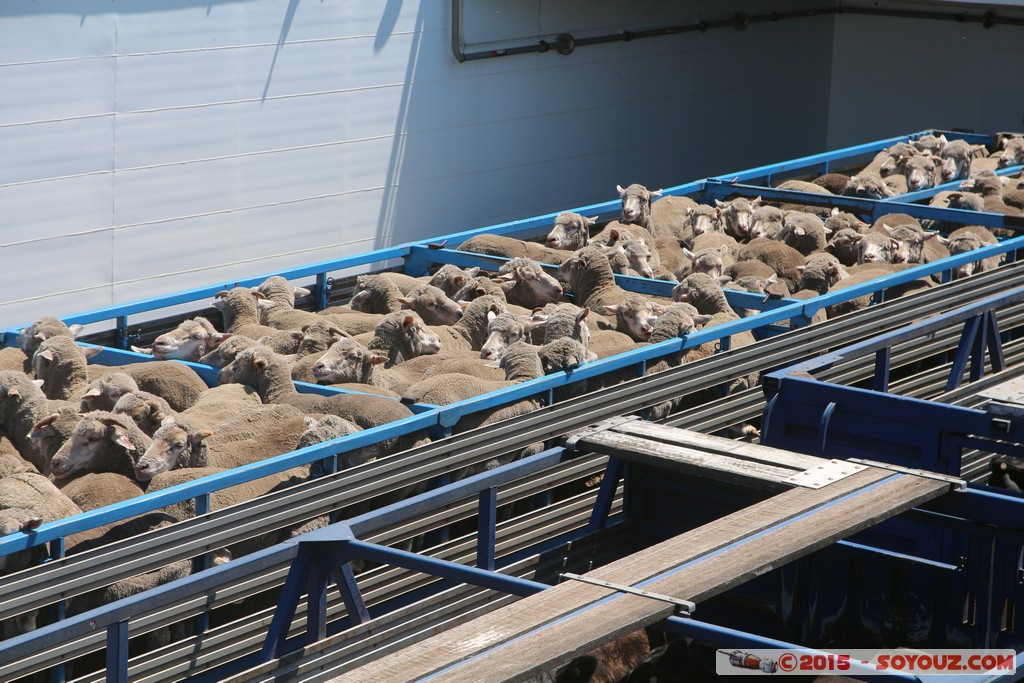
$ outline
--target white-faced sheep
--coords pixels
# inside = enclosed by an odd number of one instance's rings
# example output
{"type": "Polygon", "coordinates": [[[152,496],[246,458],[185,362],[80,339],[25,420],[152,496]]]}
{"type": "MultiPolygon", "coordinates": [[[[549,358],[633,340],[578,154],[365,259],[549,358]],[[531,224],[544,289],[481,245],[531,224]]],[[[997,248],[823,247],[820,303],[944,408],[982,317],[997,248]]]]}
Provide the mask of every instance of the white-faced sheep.
{"type": "Polygon", "coordinates": [[[681,239],[690,223],[689,212],[699,205],[690,198],[669,196],[652,203],[653,199],[662,195],[662,190],[651,191],[639,184],[632,184],[625,188],[615,186],[622,204],[621,220],[623,224],[640,226],[650,233],[651,237],[667,236],[681,239]]]}
{"type": "Polygon", "coordinates": [[[398,287],[389,279],[380,274],[368,274],[358,276],[355,288],[355,293],[349,303],[352,310],[361,312],[381,315],[402,310],[402,294],[398,287]]]}
{"type": "Polygon", "coordinates": [[[1007,180],[991,172],[984,172],[975,175],[962,183],[960,187],[965,190],[980,195],[984,202],[984,210],[988,212],[1014,215],[1020,213],[1016,208],[1006,204],[1002,198],[1002,193],[1007,180]]]}
{"type": "Polygon", "coordinates": [[[334,344],[318,358],[312,369],[314,380],[321,384],[361,384],[385,389],[399,394],[420,378],[418,373],[411,375],[407,372],[408,362],[385,370],[386,356],[375,353],[359,342],[352,339],[342,339],[334,344]]]}
{"type": "Polygon", "coordinates": [[[900,171],[906,178],[907,187],[909,191],[917,191],[933,187],[942,179],[942,171],[943,163],[941,157],[928,155],[916,155],[911,157],[901,158],[899,162],[900,171]]]}
{"type": "Polygon", "coordinates": [[[528,258],[535,261],[556,265],[560,264],[566,255],[564,251],[550,248],[536,243],[498,235],[488,234],[480,234],[469,238],[458,246],[458,250],[512,259],[517,258],[528,258]]]}
{"type": "Polygon", "coordinates": [[[861,173],[851,177],[843,191],[843,195],[878,200],[894,196],[896,194],[881,178],[867,174],[861,173]]]}
{"type": "Polygon", "coordinates": [[[801,277],[798,287],[798,291],[808,290],[819,294],[824,294],[840,280],[849,276],[848,272],[844,269],[843,264],[837,257],[830,254],[820,254],[808,258],[806,264],[798,267],[801,277]]]}
{"type": "Polygon", "coordinates": [[[499,313],[487,312],[487,338],[480,349],[480,358],[491,360],[500,359],[510,345],[519,341],[530,341],[531,332],[542,324],[541,320],[533,318],[524,318],[508,312],[499,313]]]}
{"type": "Polygon", "coordinates": [[[225,332],[235,335],[241,335],[254,339],[259,339],[279,353],[294,353],[299,341],[298,328],[291,330],[275,328],[261,323],[258,301],[267,299],[262,294],[243,287],[236,287],[218,293],[211,305],[223,314],[225,332]]]}
{"type": "Polygon", "coordinates": [[[416,313],[401,311],[384,316],[375,328],[373,337],[366,346],[372,351],[379,351],[388,358],[387,367],[397,365],[407,360],[418,356],[435,354],[441,350],[441,341],[437,334],[431,331],[416,313]]]}
{"type": "Polygon", "coordinates": [[[89,382],[87,361],[102,351],[102,347],[82,347],[76,344],[74,340],[65,336],[53,336],[41,343],[33,356],[33,371],[37,380],[42,380],[42,389],[47,398],[54,400],[72,401],[78,400],[85,391],[89,382]]]}
{"type": "Polygon", "coordinates": [[[315,382],[312,373],[312,368],[317,358],[321,355],[334,343],[349,336],[333,323],[327,320],[322,320],[306,326],[302,329],[302,339],[294,357],[290,362],[292,379],[298,381],[315,382]]]}
{"type": "Polygon", "coordinates": [[[81,418],[81,413],[74,407],[65,405],[43,418],[33,426],[29,436],[37,447],[45,460],[45,467],[39,471],[45,474],[49,474],[49,463],[51,458],[70,437],[81,418]]]}
{"type": "Polygon", "coordinates": [[[543,343],[548,343],[564,338],[574,339],[582,344],[585,348],[590,346],[591,332],[587,320],[591,310],[566,303],[544,308],[542,312],[543,318],[543,343]]]}
{"type": "Polygon", "coordinates": [[[589,218],[573,212],[562,212],[555,219],[553,227],[546,238],[546,246],[552,249],[574,251],[589,244],[590,230],[596,223],[596,217],[589,218]]]}
{"type": "Polygon", "coordinates": [[[872,232],[873,233],[850,235],[849,239],[855,244],[857,251],[857,264],[872,263],[900,263],[902,243],[884,234],[872,232]]]}
{"type": "Polygon", "coordinates": [[[64,336],[75,339],[82,330],[84,326],[77,324],[69,326],[59,319],[51,316],[44,316],[18,332],[17,345],[27,356],[30,363],[23,368],[27,373],[31,371],[31,358],[42,342],[54,336],[64,336]]]}
{"type": "Polygon", "coordinates": [[[440,288],[448,296],[456,300],[455,294],[459,291],[471,280],[479,275],[481,269],[478,267],[469,268],[465,270],[457,266],[450,264],[444,264],[436,271],[427,284],[440,288]]]}
{"type": "Polygon", "coordinates": [[[1008,138],[1003,141],[1003,147],[998,160],[998,168],[1004,168],[1024,164],[1024,138],[1008,138]]]}
{"type": "Polygon", "coordinates": [[[751,226],[749,234],[750,240],[759,237],[775,238],[778,233],[782,230],[785,215],[783,211],[776,207],[768,205],[763,205],[756,208],[751,215],[751,226]]]}
{"type": "Polygon", "coordinates": [[[163,398],[149,392],[139,391],[132,391],[121,396],[116,403],[109,411],[116,415],[124,415],[132,419],[140,429],[150,437],[158,430],[164,420],[176,413],[163,398]]]}
{"type": "Polygon", "coordinates": [[[51,411],[47,398],[39,386],[20,370],[0,371],[0,435],[7,437],[25,460],[31,463],[42,473],[49,473],[49,454],[44,451],[43,445],[30,437],[34,426],[49,415],[51,411]]]}
{"type": "Polygon", "coordinates": [[[257,341],[246,336],[242,335],[232,335],[230,338],[220,344],[213,350],[203,355],[198,361],[199,363],[213,367],[219,368],[231,362],[239,351],[256,345],[257,341]]]}
{"type": "Polygon", "coordinates": [[[651,261],[654,252],[642,239],[619,240],[612,245],[604,248],[604,252],[614,273],[649,278],[655,277],[651,261]]]}
{"type": "Polygon", "coordinates": [[[89,383],[81,397],[80,411],[84,413],[94,410],[100,410],[111,411],[120,397],[127,393],[140,390],[139,386],[135,379],[125,372],[114,371],[105,374],[89,383]]]}
{"type": "Polygon", "coordinates": [[[915,224],[907,224],[892,226],[883,223],[882,228],[888,236],[900,242],[899,252],[895,262],[918,263],[930,263],[948,257],[950,252],[941,241],[937,239],[939,232],[923,230],[915,224]]]}
{"type": "Polygon", "coordinates": [[[555,278],[545,272],[537,262],[527,258],[515,258],[501,266],[496,279],[502,280],[509,285],[505,289],[506,300],[510,303],[532,309],[553,302],[561,300],[564,292],[562,287],[555,278]]]}
{"type": "MultiPolygon", "coordinates": [[[[951,233],[948,238],[938,238],[948,249],[949,254],[954,256],[995,244],[999,242],[990,230],[980,226],[965,226],[951,233]]],[[[979,261],[967,263],[956,267],[952,271],[952,278],[957,279],[988,271],[998,267],[1002,259],[1002,255],[995,255],[979,261]]]]}
{"type": "Polygon", "coordinates": [[[695,208],[687,211],[688,215],[691,237],[695,238],[700,235],[711,232],[723,232],[724,228],[721,223],[720,208],[704,204],[700,204],[695,208]]]}
{"type": "Polygon", "coordinates": [[[899,172],[899,166],[898,162],[900,158],[912,156],[919,154],[919,150],[911,143],[900,142],[880,151],[871,162],[860,172],[885,178],[899,172]]]}
{"type": "Polygon", "coordinates": [[[694,238],[693,250],[683,249],[686,261],[681,264],[675,273],[677,280],[684,278],[692,272],[701,272],[710,274],[716,277],[722,275],[725,269],[736,261],[736,254],[739,250],[739,245],[732,236],[722,233],[706,233],[694,238]]]}
{"type": "Polygon", "coordinates": [[[160,360],[182,360],[196,362],[204,355],[212,351],[221,343],[232,335],[219,332],[207,318],[197,317],[192,319],[182,321],[176,328],[157,337],[149,349],[133,346],[132,349],[137,352],[147,353],[160,360]]]}
{"type": "Polygon", "coordinates": [[[936,156],[940,154],[943,147],[948,142],[945,135],[926,134],[913,139],[910,143],[919,151],[925,154],[936,156]]]}
{"type": "Polygon", "coordinates": [[[88,471],[114,472],[130,477],[134,476],[135,465],[150,443],[150,437],[143,433],[129,417],[104,411],[94,411],[84,415],[74,429],[70,438],[51,459],[50,470],[55,479],[62,479],[79,472],[88,471]]]}
{"type": "Polygon", "coordinates": [[[962,178],[967,178],[970,173],[972,160],[977,157],[979,153],[983,154],[987,151],[984,145],[973,145],[963,140],[958,139],[947,142],[943,147],[940,156],[942,160],[941,173],[942,182],[947,183],[962,178]]]}
{"type": "Polygon", "coordinates": [[[561,281],[568,283],[575,297],[575,305],[601,310],[605,306],[619,304],[630,294],[615,283],[615,276],[601,248],[589,246],[574,252],[559,268],[558,277],[561,281]]]}
{"type": "Polygon", "coordinates": [[[402,308],[414,311],[420,316],[427,325],[452,325],[459,321],[463,314],[462,306],[448,297],[441,289],[427,284],[422,284],[409,291],[407,295],[398,299],[402,308]]]}
{"type": "Polygon", "coordinates": [[[819,217],[811,213],[792,211],[785,214],[783,221],[783,228],[777,233],[775,238],[782,241],[805,256],[817,251],[823,250],[831,233],[819,217]]]}
{"type": "MultiPolygon", "coordinates": [[[[775,293],[769,290],[778,283],[778,277],[773,273],[770,277],[765,278],[754,275],[749,275],[735,278],[729,283],[724,285],[723,289],[743,291],[765,296],[766,299],[775,296],[775,293]]],[[[757,308],[735,308],[736,312],[743,317],[748,317],[759,312],[757,308]]]]}
{"type": "Polygon", "coordinates": [[[603,312],[608,315],[614,315],[616,319],[616,328],[636,341],[643,342],[648,340],[659,315],[663,313],[665,309],[664,305],[654,302],[641,294],[629,294],[621,303],[603,306],[603,312]]]}
{"type": "Polygon", "coordinates": [[[752,215],[754,210],[762,204],[761,196],[751,200],[742,197],[738,197],[728,202],[723,202],[717,199],[715,201],[716,205],[720,210],[721,219],[726,233],[731,235],[740,242],[744,242],[750,239],[750,232],[752,225],[752,215]]]}

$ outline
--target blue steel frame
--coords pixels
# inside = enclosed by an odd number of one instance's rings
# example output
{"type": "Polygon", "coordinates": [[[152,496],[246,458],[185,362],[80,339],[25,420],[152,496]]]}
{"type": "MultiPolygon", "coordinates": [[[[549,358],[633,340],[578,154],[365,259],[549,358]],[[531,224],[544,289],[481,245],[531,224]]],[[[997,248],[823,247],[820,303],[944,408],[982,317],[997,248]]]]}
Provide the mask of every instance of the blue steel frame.
{"type": "MultiPolygon", "coordinates": [[[[380,615],[367,608],[348,563],[359,558],[424,573],[457,584],[468,584],[513,595],[528,596],[548,588],[546,584],[501,573],[500,568],[511,563],[513,558],[493,558],[495,489],[562,463],[567,454],[562,448],[556,448],[330,526],[161,587],[8,640],[0,646],[0,673],[22,658],[105,628],[107,635],[107,681],[128,681],[127,638],[134,618],[207,594],[285,560],[292,564],[262,651],[196,676],[197,682],[215,681],[280,656],[350,626],[380,615]],[[472,497],[480,502],[477,567],[473,567],[358,540],[412,516],[472,497]],[[327,623],[326,598],[332,578],[346,605],[347,618],[340,623],[327,623]],[[289,639],[286,633],[304,593],[307,597],[307,632],[289,639]]],[[[980,528],[993,529],[996,521],[1021,504],[1019,498],[988,491],[970,490],[948,495],[905,515],[921,517],[951,533],[976,533],[980,528]]],[[[787,640],[701,619],[672,617],[658,625],[671,632],[721,647],[778,648],[817,652],[815,648],[802,645],[799,639],[787,640]]],[[[939,571],[970,575],[984,582],[985,591],[1001,588],[999,572],[967,572],[961,567],[845,540],[833,548],[841,555],[866,555],[872,564],[933,566],[939,571]]],[[[987,545],[974,554],[992,553],[1005,565],[1019,567],[1017,556],[995,553],[987,545]]],[[[593,533],[590,527],[544,543],[548,547],[593,533]]],[[[602,495],[595,505],[594,519],[600,518],[605,500],[602,495]]],[[[670,491],[660,492],[677,505],[685,499],[670,491]]],[[[1015,528],[1016,543],[1024,542],[1024,529],[1015,528]]],[[[627,522],[621,514],[607,521],[613,525],[627,522]]],[[[622,463],[610,458],[609,475],[622,463]]],[[[988,647],[1007,647],[994,639],[988,647]]],[[[830,582],[827,589],[835,595],[837,586],[830,582]]],[[[995,680],[972,676],[968,681],[995,680]]]]}

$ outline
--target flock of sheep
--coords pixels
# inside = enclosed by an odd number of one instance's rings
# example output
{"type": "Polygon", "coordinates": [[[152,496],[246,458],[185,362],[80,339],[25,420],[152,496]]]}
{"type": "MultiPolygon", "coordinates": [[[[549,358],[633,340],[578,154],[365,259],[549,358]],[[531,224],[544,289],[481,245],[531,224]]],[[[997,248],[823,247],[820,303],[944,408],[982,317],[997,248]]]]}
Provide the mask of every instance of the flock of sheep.
{"type": "MultiPolygon", "coordinates": [[[[205,316],[186,320],[142,351],[159,360],[188,360],[220,368],[218,385],[210,388],[187,364],[146,361],[114,368],[87,363],[100,349],[80,346],[73,340],[80,330],[48,316],[21,331],[17,346],[0,350],[0,535],[32,530],[40,524],[413,415],[408,404],[446,405],[648,344],[676,338],[753,313],[731,307],[724,290],[740,289],[768,296],[807,299],[919,264],[980,248],[1005,236],[978,226],[959,227],[891,213],[869,225],[853,214],[739,198],[712,206],[630,185],[619,189],[622,217],[605,225],[573,212],[560,213],[543,243],[485,234],[466,240],[459,249],[509,259],[494,273],[446,265],[424,279],[389,272],[360,276],[351,302],[314,313],[295,308],[295,300],[310,292],[274,276],[255,288],[239,287],[219,293],[212,303],[224,321],[219,330],[205,316]],[[616,273],[677,282],[669,299],[638,294],[618,286],[616,273]],[[296,379],[357,391],[323,396],[297,392],[296,379]]],[[[786,181],[780,188],[878,198],[963,178],[960,190],[936,195],[933,205],[1020,214],[1024,208],[1024,179],[999,177],[992,170],[1024,162],[1024,138],[1008,138],[999,152],[930,136],[886,149],[854,177],[831,173],[810,181],[786,181]]],[[[190,504],[68,538],[68,555],[89,548],[111,536],[142,531],[193,516],[190,504]]],[[[214,494],[212,506],[219,508],[311,477],[308,465],[214,494]]],[[[188,573],[191,563],[183,561],[140,580],[71,601],[71,614],[188,573]]],[[[427,441],[427,434],[415,433],[341,455],[341,466],[350,467],[427,441]]],[[[531,398],[465,417],[454,431],[467,430],[537,410],[542,399],[531,398]]],[[[656,372],[715,352],[711,343],[652,362],[647,372],[656,372]]],[[[221,561],[328,521],[323,519],[218,554],[221,561]]],[[[17,571],[40,559],[27,552],[0,558],[0,572],[17,571]]],[[[997,257],[956,268],[954,278],[997,267],[997,257]]],[[[33,614],[5,625],[5,637],[35,627],[33,614]]],[[[830,317],[868,304],[866,297],[827,308],[830,317]]],[[[756,375],[734,380],[730,391],[755,385],[756,375]]],[[[901,288],[902,293],[936,284],[926,277],[901,288]]],[[[734,347],[754,343],[745,331],[732,337],[734,347]]],[[[655,418],[679,407],[667,403],[650,410],[655,418]]],[[[588,388],[625,378],[609,375],[588,388]]]]}

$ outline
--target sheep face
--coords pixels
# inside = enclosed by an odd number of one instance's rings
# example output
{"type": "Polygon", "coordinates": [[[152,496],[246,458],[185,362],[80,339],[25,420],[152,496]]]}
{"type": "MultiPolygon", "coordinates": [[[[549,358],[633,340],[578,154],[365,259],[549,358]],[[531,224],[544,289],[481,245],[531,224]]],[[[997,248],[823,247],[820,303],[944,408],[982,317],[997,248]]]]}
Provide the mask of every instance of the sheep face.
{"type": "Polygon", "coordinates": [[[963,210],[980,211],[984,211],[984,199],[977,194],[969,192],[964,193],[956,192],[948,195],[948,204],[949,208],[959,209],[963,210]]]}
{"type": "Polygon", "coordinates": [[[241,351],[256,345],[256,341],[244,336],[235,335],[221,343],[217,347],[200,358],[198,362],[214,367],[223,368],[234,360],[241,351]]]}
{"type": "Polygon", "coordinates": [[[918,149],[912,145],[907,143],[898,143],[886,149],[887,158],[883,162],[879,168],[879,173],[882,178],[900,172],[900,159],[913,156],[918,153],[918,149]]]}
{"type": "Polygon", "coordinates": [[[462,318],[463,310],[459,303],[452,300],[439,288],[429,285],[421,285],[411,290],[406,297],[397,297],[403,308],[415,311],[427,325],[451,325],[457,322],[462,318]]]}
{"type": "Polygon", "coordinates": [[[155,358],[163,360],[177,360],[196,361],[230,336],[224,333],[217,332],[209,321],[204,318],[183,321],[178,327],[157,337],[154,342],[150,352],[155,358]]]}
{"type": "Polygon", "coordinates": [[[141,429],[148,434],[154,433],[159,427],[163,420],[169,417],[165,404],[157,397],[147,393],[134,391],[125,394],[119,398],[111,410],[114,415],[123,415],[129,418],[141,429]]]}
{"type": "Polygon", "coordinates": [[[37,445],[39,451],[48,463],[70,437],[81,418],[81,415],[69,408],[62,408],[59,412],[51,414],[34,425],[29,436],[37,445]]]}
{"type": "Polygon", "coordinates": [[[912,141],[911,144],[919,151],[925,154],[939,155],[942,149],[948,142],[944,135],[937,136],[930,134],[926,134],[912,141]]]}
{"type": "Polygon", "coordinates": [[[845,212],[841,212],[837,207],[831,211],[830,215],[824,222],[825,227],[834,235],[845,229],[851,230],[854,232],[864,232],[869,226],[853,214],[845,212]]]}
{"type": "Polygon", "coordinates": [[[820,294],[825,293],[840,280],[846,278],[848,274],[837,261],[827,257],[816,257],[809,260],[807,264],[797,267],[801,274],[798,289],[815,291],[820,294]]]}
{"type": "Polygon", "coordinates": [[[663,314],[665,310],[664,306],[653,303],[641,295],[630,295],[621,304],[605,306],[603,311],[607,314],[616,316],[616,328],[638,341],[649,341],[659,315],[663,314]]]}
{"type": "Polygon", "coordinates": [[[531,331],[542,324],[543,320],[531,319],[525,321],[510,313],[496,314],[489,310],[488,315],[488,337],[481,348],[480,357],[486,359],[494,361],[502,358],[510,345],[520,341],[529,341],[529,335],[531,331]]]}
{"type": "Polygon", "coordinates": [[[936,236],[937,232],[922,232],[912,227],[904,225],[893,227],[883,224],[882,227],[889,236],[899,242],[894,262],[917,263],[922,263],[924,259],[924,249],[925,241],[936,236]]]}
{"type": "Polygon", "coordinates": [[[332,345],[325,354],[320,357],[312,368],[312,372],[317,383],[326,384],[350,382],[363,383],[368,383],[373,366],[385,363],[388,358],[371,353],[364,345],[353,340],[343,339],[332,345]]]}
{"type": "Polygon", "coordinates": [[[937,174],[942,169],[942,162],[939,158],[928,155],[917,155],[902,160],[902,168],[907,180],[908,189],[912,191],[921,190],[936,186],[937,174]]]}
{"type": "Polygon", "coordinates": [[[620,186],[616,186],[622,203],[622,222],[629,224],[648,224],[650,215],[652,198],[661,195],[661,190],[651,191],[642,185],[632,184],[624,189],[620,186]]]}
{"type": "Polygon", "coordinates": [[[211,436],[213,432],[206,430],[191,431],[184,426],[176,423],[170,418],[155,432],[151,443],[135,466],[135,478],[141,482],[147,482],[159,474],[177,467],[186,460],[205,438],[211,436]]]}
{"type": "Polygon", "coordinates": [[[546,245],[550,248],[554,249],[574,251],[587,245],[589,241],[589,230],[596,222],[596,217],[588,218],[573,212],[563,212],[556,217],[553,227],[546,239],[546,245]]]}
{"type": "Polygon", "coordinates": [[[876,233],[865,235],[859,235],[857,239],[857,263],[899,263],[901,245],[899,241],[887,236],[876,233]]]}
{"type": "Polygon", "coordinates": [[[894,191],[887,186],[881,179],[868,175],[858,175],[850,178],[843,192],[843,196],[852,196],[871,199],[883,199],[895,195],[894,191]]]}
{"type": "MultiPolygon", "coordinates": [[[[947,247],[951,256],[955,256],[960,254],[979,249],[984,245],[980,236],[968,233],[955,236],[947,240],[943,240],[943,244],[947,247]]],[[[971,262],[952,268],[951,279],[961,279],[982,271],[982,264],[979,262],[971,262]]]]}
{"type": "Polygon", "coordinates": [[[76,472],[86,471],[100,467],[105,453],[113,447],[137,454],[139,446],[129,437],[127,426],[111,416],[99,416],[90,414],[83,417],[73,431],[70,438],[59,449],[50,461],[50,470],[55,479],[63,479],[76,472]]]}
{"type": "Polygon", "coordinates": [[[538,352],[544,374],[550,374],[563,371],[570,372],[586,363],[597,360],[597,355],[591,352],[582,344],[574,339],[563,338],[541,346],[538,352]]]}
{"type": "Polygon", "coordinates": [[[80,411],[84,413],[96,410],[111,411],[119,399],[125,394],[140,390],[134,379],[125,373],[109,373],[89,384],[86,391],[81,398],[80,411]]]}
{"type": "Polygon", "coordinates": [[[434,274],[428,284],[437,287],[443,291],[450,297],[454,298],[455,293],[462,289],[469,281],[478,276],[481,268],[475,267],[465,270],[451,264],[445,264],[434,274]]]}
{"type": "Polygon", "coordinates": [[[645,278],[653,278],[654,274],[651,264],[652,251],[641,238],[636,240],[627,240],[620,242],[617,246],[621,248],[628,264],[630,268],[645,278]]]}
{"type": "Polygon", "coordinates": [[[773,238],[780,232],[783,226],[784,217],[782,211],[775,207],[767,206],[760,206],[751,215],[750,239],[754,239],[758,237],[773,238]]]}
{"type": "Polygon", "coordinates": [[[539,265],[526,259],[515,259],[500,268],[497,280],[503,282],[503,288],[507,287],[506,292],[514,288],[525,291],[523,299],[531,301],[534,306],[539,306],[558,301],[562,298],[564,291],[557,279],[549,275],[541,269],[539,265]]]}
{"type": "Polygon", "coordinates": [[[728,203],[716,199],[716,205],[720,210],[720,215],[723,222],[725,232],[740,240],[746,240],[750,238],[750,232],[752,224],[751,218],[754,210],[761,205],[762,201],[759,196],[753,200],[748,200],[744,198],[738,198],[728,203]]]}
{"type": "Polygon", "coordinates": [[[1003,168],[1017,165],[1024,164],[1024,138],[1013,138],[1006,141],[1003,150],[998,159],[998,167],[1003,168]]]}
{"type": "Polygon", "coordinates": [[[688,207],[687,212],[689,219],[692,233],[694,237],[711,232],[723,232],[724,229],[720,221],[720,210],[716,207],[712,207],[708,205],[700,205],[695,209],[688,207]]]}
{"type": "Polygon", "coordinates": [[[683,253],[692,261],[692,272],[706,273],[714,277],[721,277],[724,266],[722,257],[728,250],[728,245],[722,245],[721,247],[704,249],[694,252],[684,248],[683,253]]]}
{"type": "Polygon", "coordinates": [[[965,178],[969,175],[971,160],[971,154],[968,149],[964,149],[960,146],[953,147],[954,142],[949,144],[942,152],[941,174],[942,182],[946,183],[961,178],[965,178]]]}

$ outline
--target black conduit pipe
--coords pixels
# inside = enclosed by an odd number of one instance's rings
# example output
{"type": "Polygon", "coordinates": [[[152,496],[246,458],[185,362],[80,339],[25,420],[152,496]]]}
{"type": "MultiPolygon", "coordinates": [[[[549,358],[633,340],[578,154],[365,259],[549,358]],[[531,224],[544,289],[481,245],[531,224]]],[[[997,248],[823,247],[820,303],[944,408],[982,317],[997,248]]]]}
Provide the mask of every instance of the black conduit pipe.
{"type": "Polygon", "coordinates": [[[460,37],[462,25],[461,0],[452,0],[452,52],[459,62],[520,54],[547,52],[552,49],[562,55],[570,55],[576,47],[693,32],[704,33],[711,29],[728,28],[743,30],[752,24],[811,17],[832,14],[855,14],[887,17],[954,21],[960,23],[979,23],[987,29],[999,24],[1024,27],[1024,19],[998,16],[991,10],[974,14],[965,11],[950,13],[926,11],[839,7],[749,15],[739,11],[729,18],[710,21],[698,20],[692,23],[634,31],[627,31],[584,38],[574,38],[570,33],[562,33],[552,42],[541,40],[533,44],[467,53],[462,51],[460,37]]]}

